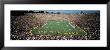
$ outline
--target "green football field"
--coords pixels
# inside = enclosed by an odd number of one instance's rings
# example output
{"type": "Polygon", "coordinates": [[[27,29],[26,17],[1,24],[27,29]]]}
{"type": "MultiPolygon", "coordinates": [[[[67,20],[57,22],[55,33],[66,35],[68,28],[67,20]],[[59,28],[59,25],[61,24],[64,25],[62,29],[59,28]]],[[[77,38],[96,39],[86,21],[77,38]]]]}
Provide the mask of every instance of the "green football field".
{"type": "Polygon", "coordinates": [[[85,35],[86,33],[80,28],[76,26],[72,26],[72,25],[68,23],[70,22],[63,20],[49,20],[48,22],[47,20],[47,24],[46,22],[42,27],[38,28],[33,28],[32,31],[33,34],[37,34],[48,35],[46,34],[53,35],[72,35],[70,34],[75,35],[85,35]]]}

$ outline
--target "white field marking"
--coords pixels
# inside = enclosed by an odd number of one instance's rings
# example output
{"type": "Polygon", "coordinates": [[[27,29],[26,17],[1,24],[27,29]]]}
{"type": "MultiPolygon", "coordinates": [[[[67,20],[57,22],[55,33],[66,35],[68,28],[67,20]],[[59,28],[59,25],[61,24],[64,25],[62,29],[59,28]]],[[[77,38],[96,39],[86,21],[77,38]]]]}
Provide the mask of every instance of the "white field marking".
{"type": "MultiPolygon", "coordinates": [[[[78,26],[76,24],[76,28],[77,27],[83,31],[87,34],[85,31],[78,26]]],[[[77,31],[75,28],[75,26],[74,26],[69,23],[73,28],[77,31]]]]}
{"type": "Polygon", "coordinates": [[[76,27],[70,24],[70,23],[69,21],[70,26],[72,26],[74,28],[76,27]]]}
{"type": "Polygon", "coordinates": [[[70,28],[69,30],[71,30],[70,28]]]}
{"type": "MultiPolygon", "coordinates": [[[[78,26],[76,24],[77,27],[86,33],[87,36],[87,32],[86,32],[78,26]]],[[[87,41],[87,38],[86,39],[87,41]]]]}
{"type": "Polygon", "coordinates": [[[42,26],[43,28],[46,24],[47,26],[47,22],[42,26]]]}
{"type": "MultiPolygon", "coordinates": [[[[43,28],[46,24],[47,26],[47,21],[42,27],[43,28]]],[[[32,32],[33,31],[29,32],[32,33],[32,32]]],[[[34,28],[36,28],[35,26],[34,28]]]]}
{"type": "Polygon", "coordinates": [[[34,27],[35,30],[37,27],[34,27]]]}
{"type": "MultiPolygon", "coordinates": [[[[77,31],[75,28],[75,26],[71,25],[69,21],[70,26],[71,26],[77,31]]],[[[76,33],[77,33],[77,32],[76,31],[76,33]]]]}
{"type": "Polygon", "coordinates": [[[76,26],[87,34],[85,31],[78,26],[76,24],[76,26]]]}
{"type": "Polygon", "coordinates": [[[58,21],[57,23],[59,23],[58,21]]]}

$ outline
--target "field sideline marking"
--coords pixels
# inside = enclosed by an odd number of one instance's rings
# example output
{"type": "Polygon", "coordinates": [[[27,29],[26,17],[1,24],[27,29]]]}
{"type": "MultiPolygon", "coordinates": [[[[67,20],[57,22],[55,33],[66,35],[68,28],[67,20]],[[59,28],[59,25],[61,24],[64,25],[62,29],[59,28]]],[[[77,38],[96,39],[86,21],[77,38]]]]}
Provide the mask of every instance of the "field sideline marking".
{"type": "MultiPolygon", "coordinates": [[[[85,31],[78,26],[76,24],[76,28],[77,27],[87,34],[85,31]]],[[[70,23],[70,22],[69,23],[73,28],[75,27],[71,24],[70,23]]],[[[75,28],[75,30],[76,30],[76,29],[75,28]]]]}

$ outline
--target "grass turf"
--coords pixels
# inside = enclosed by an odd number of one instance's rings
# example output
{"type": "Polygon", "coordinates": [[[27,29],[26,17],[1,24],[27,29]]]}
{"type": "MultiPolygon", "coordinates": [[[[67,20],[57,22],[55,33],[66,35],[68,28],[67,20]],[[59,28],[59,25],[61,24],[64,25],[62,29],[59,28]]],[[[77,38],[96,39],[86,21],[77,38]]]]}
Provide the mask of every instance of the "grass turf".
{"type": "Polygon", "coordinates": [[[49,22],[48,20],[46,24],[45,24],[40,28],[33,28],[32,31],[33,34],[40,34],[44,35],[48,34],[53,35],[72,35],[70,34],[75,35],[82,35],[86,34],[84,31],[76,26],[74,26],[70,25],[68,21],[62,20],[56,20],[58,21],[54,20],[49,20],[49,22]]]}

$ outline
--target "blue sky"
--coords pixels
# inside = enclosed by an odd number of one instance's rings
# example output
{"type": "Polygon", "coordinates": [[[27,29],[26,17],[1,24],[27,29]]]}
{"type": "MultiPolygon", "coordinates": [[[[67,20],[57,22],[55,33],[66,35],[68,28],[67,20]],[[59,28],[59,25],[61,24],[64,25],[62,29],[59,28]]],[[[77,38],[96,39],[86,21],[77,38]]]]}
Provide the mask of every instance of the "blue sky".
{"type": "MultiPolygon", "coordinates": [[[[88,13],[96,13],[94,12],[100,13],[100,10],[42,10],[45,11],[52,12],[57,13],[55,12],[67,13],[80,13],[82,11],[88,13]]],[[[37,10],[35,11],[39,11],[41,10],[37,10]]]]}

